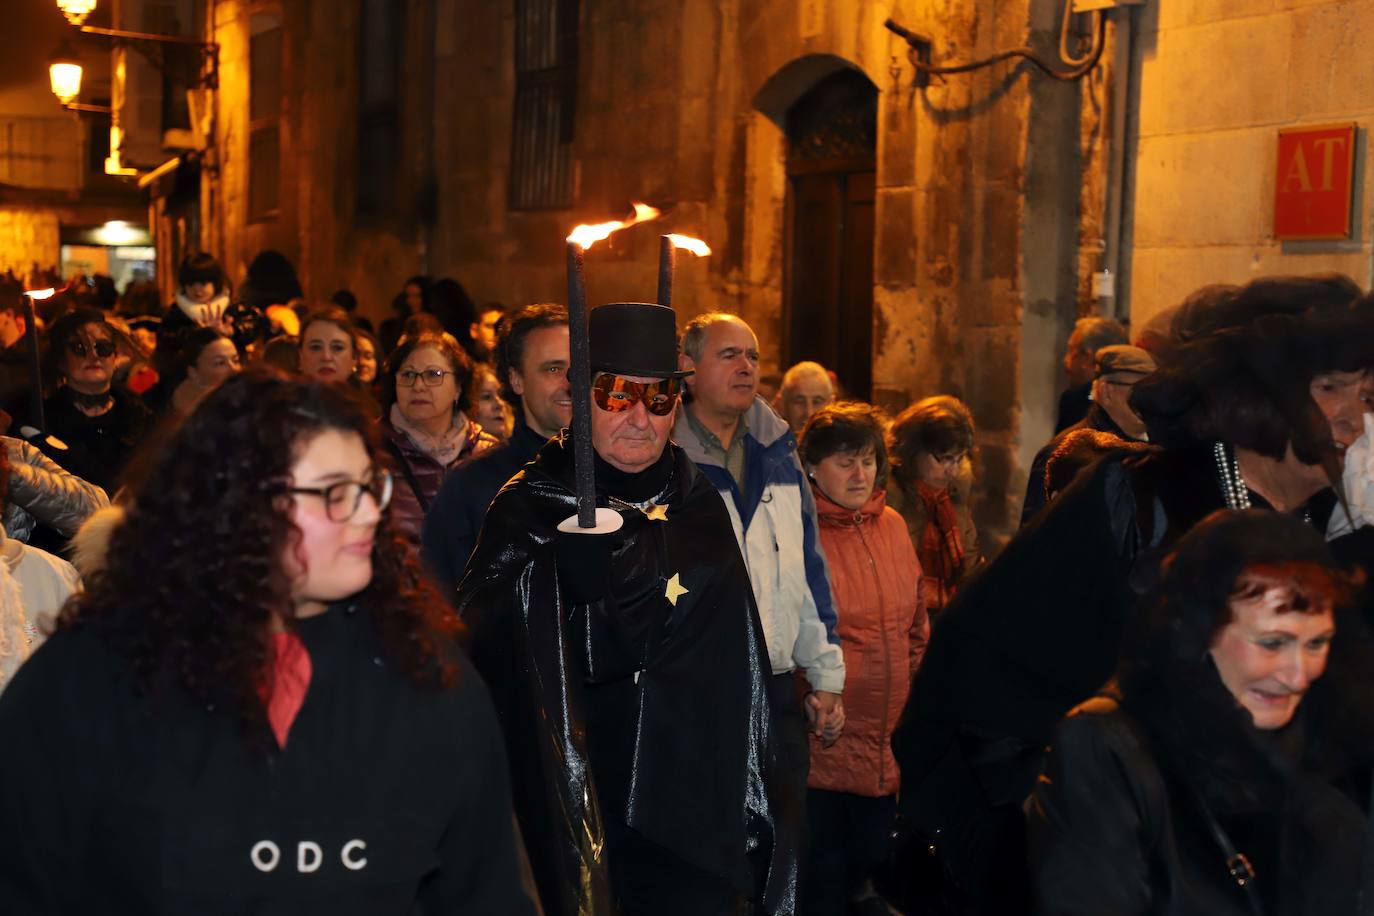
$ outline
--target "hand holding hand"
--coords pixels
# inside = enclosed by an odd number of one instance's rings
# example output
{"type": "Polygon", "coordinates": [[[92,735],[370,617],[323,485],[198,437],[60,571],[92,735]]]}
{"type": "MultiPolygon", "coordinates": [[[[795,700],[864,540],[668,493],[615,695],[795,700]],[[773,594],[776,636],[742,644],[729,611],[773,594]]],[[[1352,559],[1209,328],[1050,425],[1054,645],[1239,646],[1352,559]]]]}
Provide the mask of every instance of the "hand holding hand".
{"type": "Polygon", "coordinates": [[[831,746],[841,737],[845,724],[845,711],[842,700],[836,703],[822,729],[820,736],[824,746],[831,746]]]}
{"type": "Polygon", "coordinates": [[[805,705],[808,723],[813,733],[822,738],[823,743],[833,744],[839,737],[844,725],[844,712],[839,694],[823,691],[814,691],[805,697],[805,705]]]}

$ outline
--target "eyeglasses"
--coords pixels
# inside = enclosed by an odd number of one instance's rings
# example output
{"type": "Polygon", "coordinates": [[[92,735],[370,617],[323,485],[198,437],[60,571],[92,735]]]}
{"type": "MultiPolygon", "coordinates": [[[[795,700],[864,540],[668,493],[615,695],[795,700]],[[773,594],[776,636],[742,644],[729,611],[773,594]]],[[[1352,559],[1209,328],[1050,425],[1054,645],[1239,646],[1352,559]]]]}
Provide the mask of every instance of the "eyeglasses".
{"type": "MultiPolygon", "coordinates": [[[[97,358],[107,359],[115,355],[116,349],[112,341],[100,339],[94,341],[92,348],[97,358]]],[[[66,345],[68,352],[77,357],[83,359],[87,357],[89,352],[87,345],[82,339],[73,338],[68,340],[66,345]]]]}
{"type": "Polygon", "coordinates": [[[425,386],[430,387],[438,387],[443,384],[444,377],[456,374],[451,371],[436,369],[427,369],[422,371],[408,370],[399,370],[396,374],[396,382],[398,386],[408,388],[414,387],[419,379],[423,379],[425,386]]]}
{"type": "Polygon", "coordinates": [[[371,495],[379,511],[385,510],[391,500],[393,489],[393,477],[387,469],[375,469],[370,482],[342,481],[320,488],[287,488],[287,493],[318,496],[323,499],[327,518],[333,522],[340,523],[349,521],[359,509],[364,494],[371,495]]]}
{"type": "Polygon", "coordinates": [[[951,468],[956,466],[961,463],[968,453],[959,451],[958,453],[951,453],[943,455],[933,455],[934,460],[942,466],[951,468]]]}
{"type": "Polygon", "coordinates": [[[676,379],[666,379],[646,383],[636,382],[617,375],[602,373],[597,376],[593,383],[592,390],[593,400],[599,409],[613,413],[628,411],[642,400],[647,411],[655,416],[665,416],[671,413],[678,400],[680,381],[676,379]]]}

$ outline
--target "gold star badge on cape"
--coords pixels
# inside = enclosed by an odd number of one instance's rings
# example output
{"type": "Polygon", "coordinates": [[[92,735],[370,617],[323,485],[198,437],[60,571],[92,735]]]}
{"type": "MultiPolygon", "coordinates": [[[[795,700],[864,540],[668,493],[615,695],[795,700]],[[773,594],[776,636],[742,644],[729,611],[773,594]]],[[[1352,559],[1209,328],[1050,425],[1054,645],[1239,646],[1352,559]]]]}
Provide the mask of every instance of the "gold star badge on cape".
{"type": "Polygon", "coordinates": [[[689,590],[680,583],[680,574],[674,573],[667,583],[665,594],[666,598],[672,606],[676,607],[677,601],[681,596],[689,593],[689,590]]]}
{"type": "Polygon", "coordinates": [[[655,521],[667,521],[668,506],[654,503],[642,510],[648,520],[655,521]]]}

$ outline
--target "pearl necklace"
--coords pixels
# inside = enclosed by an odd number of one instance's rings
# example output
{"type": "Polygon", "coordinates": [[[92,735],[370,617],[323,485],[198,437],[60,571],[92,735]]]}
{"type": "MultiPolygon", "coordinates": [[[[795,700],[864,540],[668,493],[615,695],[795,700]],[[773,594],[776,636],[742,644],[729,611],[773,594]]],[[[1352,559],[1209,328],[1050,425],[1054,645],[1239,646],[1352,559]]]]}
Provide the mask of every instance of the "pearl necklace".
{"type": "Polygon", "coordinates": [[[1229,454],[1226,445],[1221,442],[1216,442],[1213,449],[1222,491],[1227,507],[1232,510],[1249,509],[1251,505],[1248,489],[1241,474],[1237,460],[1229,454]]]}

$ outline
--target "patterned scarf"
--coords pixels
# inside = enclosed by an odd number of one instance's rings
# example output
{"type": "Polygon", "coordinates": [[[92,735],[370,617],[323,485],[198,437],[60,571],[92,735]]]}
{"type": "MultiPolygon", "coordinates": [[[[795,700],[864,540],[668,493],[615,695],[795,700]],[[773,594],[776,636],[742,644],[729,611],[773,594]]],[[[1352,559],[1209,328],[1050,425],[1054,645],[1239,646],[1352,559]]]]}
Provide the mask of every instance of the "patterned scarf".
{"type": "Polygon", "coordinates": [[[445,432],[436,437],[417,425],[409,422],[401,411],[399,404],[393,404],[390,410],[389,417],[393,426],[405,433],[414,447],[427,455],[442,467],[447,468],[458,460],[468,442],[470,423],[462,412],[455,409],[453,413],[453,421],[445,432]]]}
{"type": "Polygon", "coordinates": [[[918,479],[915,484],[917,494],[924,504],[927,522],[916,546],[927,588],[926,595],[928,608],[943,608],[952,596],[961,568],[964,552],[957,516],[948,487],[936,491],[918,479]]]}

